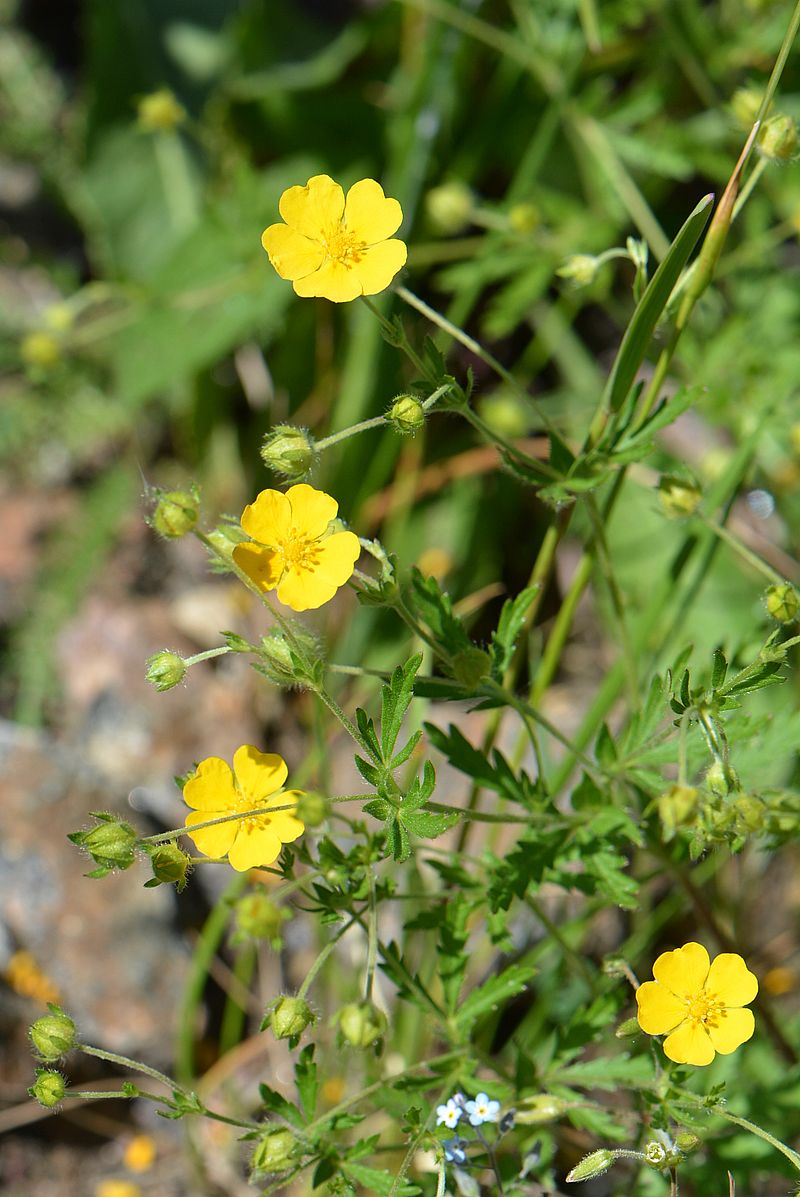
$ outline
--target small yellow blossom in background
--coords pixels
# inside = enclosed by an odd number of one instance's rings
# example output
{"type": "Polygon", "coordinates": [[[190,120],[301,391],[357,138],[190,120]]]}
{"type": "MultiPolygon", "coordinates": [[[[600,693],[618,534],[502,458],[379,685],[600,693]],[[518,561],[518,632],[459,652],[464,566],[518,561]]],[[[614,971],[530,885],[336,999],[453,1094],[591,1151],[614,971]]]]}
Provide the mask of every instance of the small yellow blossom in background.
{"type": "Polygon", "coordinates": [[[729,1055],[752,1036],[755,1024],[752,1012],[743,1008],[753,1001],[758,991],[758,982],[754,974],[748,970],[742,957],[735,953],[721,953],[711,963],[707,951],[701,944],[691,942],[678,949],[660,954],[653,967],[654,981],[645,982],[637,989],[638,1021],[643,1031],[652,1035],[667,1035],[663,1045],[666,1056],[676,1063],[704,1066],[712,1062],[716,1052],[729,1055]]]}
{"type": "MultiPolygon", "coordinates": [[[[188,830],[195,824],[262,808],[283,807],[296,802],[300,795],[299,791],[281,791],[289,770],[278,754],[261,753],[255,746],[245,745],[235,751],[232,768],[223,760],[214,756],[201,762],[183,789],[184,801],[194,810],[186,817],[185,824],[188,830]]],[[[304,824],[293,814],[293,808],[233,819],[195,831],[187,830],[200,853],[213,858],[227,857],[232,867],[241,872],[273,863],[279,855],[283,844],[293,842],[304,832],[304,824]]]]}
{"type": "Polygon", "coordinates": [[[362,295],[374,295],[384,290],[405,263],[408,252],[403,241],[393,238],[403,219],[402,208],[397,200],[386,197],[380,184],[371,179],[363,179],[350,188],[345,199],[342,187],[326,174],[311,177],[305,186],[294,186],[284,191],[279,202],[279,211],[285,223],[270,225],[262,235],[262,244],[278,274],[283,278],[292,281],[295,292],[302,297],[323,297],[335,302],[348,302],[362,295]]]}
{"type": "Polygon", "coordinates": [[[35,331],[26,335],[20,343],[19,351],[23,362],[26,366],[48,370],[58,364],[62,356],[60,343],[58,339],[49,332],[41,331],[35,331]]]}
{"type": "Polygon", "coordinates": [[[152,1166],[156,1157],[156,1145],[152,1136],[145,1134],[133,1136],[126,1144],[123,1157],[123,1164],[130,1172],[141,1173],[148,1171],[152,1166]]]}
{"type": "Polygon", "coordinates": [[[30,998],[45,1008],[50,1003],[58,1003],[60,996],[58,988],[48,975],[42,970],[31,953],[25,950],[19,950],[12,955],[7,964],[5,972],[5,979],[10,988],[19,995],[30,998]]]}
{"type": "Polygon", "coordinates": [[[138,102],[137,109],[139,127],[148,132],[159,131],[170,131],[183,123],[186,118],[186,111],[169,88],[162,88],[141,98],[138,102]]]}
{"type": "Polygon", "coordinates": [[[142,1188],[137,1184],[128,1180],[110,1179],[99,1182],[94,1191],[94,1197],[142,1197],[142,1188]]]}
{"type": "Polygon", "coordinates": [[[274,490],[264,490],[243,512],[240,525],[253,541],[237,545],[233,551],[233,560],[262,591],[277,589],[277,597],[283,603],[298,612],[319,607],[331,599],[339,588],[351,577],[361,549],[358,537],[350,531],[334,531],[328,528],[338,513],[338,504],[332,497],[302,482],[293,486],[285,493],[274,490]]]}
{"type": "Polygon", "coordinates": [[[767,971],[763,978],[764,989],[772,996],[783,996],[797,987],[797,976],[791,969],[781,966],[777,966],[767,971]]]}

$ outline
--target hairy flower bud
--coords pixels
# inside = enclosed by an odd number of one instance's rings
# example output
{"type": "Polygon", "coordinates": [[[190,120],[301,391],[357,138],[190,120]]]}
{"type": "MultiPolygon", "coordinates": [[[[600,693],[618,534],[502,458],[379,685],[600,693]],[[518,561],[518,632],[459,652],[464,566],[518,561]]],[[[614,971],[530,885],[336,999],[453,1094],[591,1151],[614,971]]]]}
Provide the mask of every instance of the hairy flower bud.
{"type": "Polygon", "coordinates": [[[751,86],[736,89],[730,102],[731,109],[741,128],[749,130],[754,123],[759,112],[763,96],[762,90],[751,86]]]}
{"type": "Polygon", "coordinates": [[[180,655],[170,650],[163,650],[152,655],[147,661],[146,680],[152,684],[158,692],[164,692],[179,684],[184,679],[187,669],[186,664],[180,655]]]}
{"type": "Polygon", "coordinates": [[[365,999],[359,1002],[347,1004],[339,1010],[335,1017],[342,1040],[354,1047],[366,1049],[374,1045],[384,1034],[388,1026],[386,1015],[370,1001],[365,999]]]}
{"type": "Polygon", "coordinates": [[[162,88],[154,92],[144,96],[138,101],[137,110],[139,127],[148,132],[159,131],[168,131],[174,129],[186,120],[186,111],[169,88],[162,88]]]}
{"type": "Polygon", "coordinates": [[[28,1090],[29,1095],[46,1108],[52,1108],[58,1105],[64,1097],[66,1090],[66,1082],[61,1074],[53,1070],[38,1069],[36,1073],[36,1079],[34,1083],[28,1090]]]}
{"type": "Polygon", "coordinates": [[[426,212],[431,223],[439,232],[450,235],[463,231],[470,222],[474,206],[473,196],[468,186],[460,181],[454,180],[442,184],[430,190],[425,197],[426,212]]]}
{"type": "Polygon", "coordinates": [[[557,275],[573,282],[575,286],[587,286],[593,282],[600,264],[599,259],[595,256],[583,254],[569,256],[556,271],[557,275]]]}
{"type": "Polygon", "coordinates": [[[274,950],[280,950],[283,943],[281,932],[283,923],[291,917],[291,912],[275,903],[264,891],[257,890],[237,901],[234,910],[236,925],[235,939],[238,943],[249,939],[267,941],[274,950]]]}
{"type": "Polygon", "coordinates": [[[292,481],[300,480],[306,476],[313,465],[315,456],[314,442],[307,430],[291,425],[280,424],[276,426],[265,436],[260,452],[265,465],[274,472],[292,481]]]}
{"type": "Polygon", "coordinates": [[[166,842],[146,849],[150,857],[154,875],[152,879],[145,883],[147,887],[153,888],[161,884],[175,884],[178,892],[182,892],[186,885],[187,876],[191,863],[189,856],[179,848],[175,842],[166,842]]]}
{"type": "Polygon", "coordinates": [[[615,1038],[620,1039],[631,1038],[640,1034],[641,1030],[637,1019],[634,1017],[624,1021],[615,1028],[615,1038]]]}
{"type": "Polygon", "coordinates": [[[562,1098],[550,1094],[542,1093],[523,1098],[515,1110],[515,1124],[530,1125],[546,1124],[560,1118],[569,1107],[569,1102],[562,1098]]]}
{"type": "Polygon", "coordinates": [[[320,794],[312,791],[302,793],[298,800],[296,812],[296,817],[303,823],[306,828],[313,828],[322,825],[328,817],[330,810],[330,803],[320,794]]]}
{"type": "Polygon", "coordinates": [[[286,633],[274,627],[262,640],[257,651],[259,658],[257,669],[275,684],[283,687],[308,686],[316,681],[322,660],[322,655],[319,643],[312,633],[298,625],[293,626],[291,642],[286,633]]]}
{"type": "Polygon", "coordinates": [[[682,1131],[677,1134],[675,1138],[675,1145],[678,1150],[684,1154],[688,1154],[697,1149],[701,1142],[697,1135],[687,1131],[682,1131]]]}
{"type": "Polygon", "coordinates": [[[193,530],[197,523],[199,515],[199,494],[193,487],[190,491],[172,491],[160,494],[150,522],[155,531],[164,538],[171,539],[180,538],[193,530]]]}
{"type": "Polygon", "coordinates": [[[297,1155],[299,1146],[293,1132],[287,1127],[280,1127],[267,1131],[259,1137],[251,1158],[251,1166],[256,1173],[270,1173],[282,1171],[290,1167],[297,1155]]]}
{"type": "Polygon", "coordinates": [[[422,403],[412,395],[400,394],[395,399],[386,415],[386,419],[401,435],[414,435],[425,423],[425,413],[422,403]]]}
{"type": "Polygon", "coordinates": [[[615,1160],[615,1153],[608,1149],[602,1148],[589,1154],[574,1168],[570,1171],[566,1178],[568,1183],[572,1183],[589,1180],[601,1175],[608,1170],[615,1160]]]}
{"type": "Polygon", "coordinates": [[[796,155],[798,147],[798,133],[797,126],[792,117],[787,114],[779,114],[768,120],[763,127],[757,143],[757,147],[762,156],[769,161],[777,163],[785,163],[792,160],[796,155]]]}
{"type": "Polygon", "coordinates": [[[77,1041],[77,1029],[73,1020],[57,1005],[48,1003],[49,1014],[38,1019],[31,1026],[29,1032],[30,1038],[38,1058],[47,1062],[55,1061],[73,1049],[77,1041]]]}
{"type": "Polygon", "coordinates": [[[666,842],[673,839],[678,829],[690,823],[697,809],[698,803],[699,791],[694,787],[678,784],[674,784],[661,794],[657,801],[658,810],[666,842]]]}
{"type": "Polygon", "coordinates": [[[491,659],[487,653],[476,646],[472,646],[457,653],[452,661],[452,676],[464,686],[471,689],[477,686],[482,680],[488,676],[491,668],[491,659]]]}
{"type": "Polygon", "coordinates": [[[261,1025],[262,1031],[270,1027],[276,1039],[295,1039],[300,1036],[305,1029],[316,1021],[316,1017],[308,1005],[302,998],[285,995],[280,995],[268,1010],[261,1025]]]}
{"type": "Polygon", "coordinates": [[[777,621],[783,624],[793,623],[797,618],[800,611],[800,596],[795,588],[787,583],[770,586],[765,594],[765,603],[768,613],[777,621]]]}
{"type": "Polygon", "coordinates": [[[125,870],[133,864],[138,837],[134,828],[126,822],[106,813],[93,811],[93,817],[99,820],[98,824],[88,831],[72,833],[68,836],[71,842],[86,850],[100,868],[90,876],[102,876],[114,869],[125,870]]]}
{"type": "Polygon", "coordinates": [[[681,478],[669,475],[663,475],[660,480],[658,490],[662,508],[667,515],[677,518],[693,514],[697,508],[702,498],[702,492],[698,486],[681,478]]]}

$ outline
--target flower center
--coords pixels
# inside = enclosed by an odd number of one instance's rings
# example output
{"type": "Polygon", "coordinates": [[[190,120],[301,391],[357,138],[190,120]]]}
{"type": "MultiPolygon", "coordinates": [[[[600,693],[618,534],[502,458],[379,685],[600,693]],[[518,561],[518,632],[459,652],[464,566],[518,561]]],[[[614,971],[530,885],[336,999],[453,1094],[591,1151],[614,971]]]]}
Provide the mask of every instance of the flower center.
{"type": "Polygon", "coordinates": [[[312,572],[319,564],[318,539],[301,535],[296,528],[292,528],[289,536],[279,548],[284,560],[284,567],[296,571],[306,570],[312,572]]]}
{"type": "Polygon", "coordinates": [[[715,994],[703,990],[694,995],[686,997],[687,1013],[688,1020],[695,1026],[714,1027],[718,1025],[720,1017],[724,1010],[724,1005],[715,994]]]}
{"type": "Polygon", "coordinates": [[[343,226],[339,226],[328,235],[325,242],[327,251],[330,258],[346,267],[351,267],[359,262],[363,253],[366,248],[366,244],[358,239],[355,234],[343,226]]]}

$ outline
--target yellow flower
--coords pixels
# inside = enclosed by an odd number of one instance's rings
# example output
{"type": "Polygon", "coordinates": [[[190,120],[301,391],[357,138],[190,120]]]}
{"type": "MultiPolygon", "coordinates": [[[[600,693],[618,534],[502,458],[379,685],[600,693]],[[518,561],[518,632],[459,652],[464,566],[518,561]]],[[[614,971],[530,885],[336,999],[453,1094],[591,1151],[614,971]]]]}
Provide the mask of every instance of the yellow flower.
{"type": "Polygon", "coordinates": [[[125,1147],[123,1159],[124,1166],[130,1171],[139,1173],[148,1171],[152,1166],[156,1157],[156,1144],[151,1135],[141,1134],[135,1136],[129,1140],[125,1147]]]}
{"type": "Polygon", "coordinates": [[[338,504],[332,497],[302,482],[293,486],[285,493],[275,490],[265,490],[243,511],[241,526],[253,541],[237,545],[233,551],[234,562],[264,591],[277,588],[277,598],[296,612],[318,608],[332,598],[338,588],[345,584],[352,574],[361,549],[358,537],[350,531],[328,531],[337,514],[338,504]]]}
{"type": "MultiPolygon", "coordinates": [[[[257,809],[286,806],[301,797],[300,792],[281,790],[289,770],[280,756],[261,752],[251,745],[243,745],[234,753],[233,769],[220,758],[212,757],[201,762],[183,789],[184,800],[194,810],[184,820],[187,828],[210,820],[257,809]]],[[[279,855],[283,844],[296,840],[304,832],[304,825],[294,814],[293,808],[235,819],[188,833],[201,853],[216,858],[227,856],[232,867],[240,872],[273,863],[279,855]]]]}
{"type": "Polygon", "coordinates": [[[373,179],[362,179],[349,189],[346,200],[341,186],[325,174],[312,177],[305,186],[293,186],[284,192],[279,202],[279,211],[286,224],[273,224],[262,233],[262,244],[280,277],[293,281],[294,292],[303,297],[323,297],[335,302],[351,301],[361,295],[373,295],[384,290],[406,261],[407,249],[401,240],[393,238],[404,217],[398,200],[385,197],[382,187],[373,179]]]}
{"type": "Polygon", "coordinates": [[[754,1000],[758,990],[757,978],[747,968],[742,957],[735,953],[722,953],[710,962],[706,948],[691,941],[681,948],[661,954],[653,966],[654,981],[643,983],[637,991],[638,1021],[642,1030],[651,1035],[668,1034],[663,1045],[666,1056],[675,1062],[702,1066],[711,1063],[716,1053],[730,1054],[753,1035],[755,1023],[752,1012],[744,1007],[754,1000]]]}

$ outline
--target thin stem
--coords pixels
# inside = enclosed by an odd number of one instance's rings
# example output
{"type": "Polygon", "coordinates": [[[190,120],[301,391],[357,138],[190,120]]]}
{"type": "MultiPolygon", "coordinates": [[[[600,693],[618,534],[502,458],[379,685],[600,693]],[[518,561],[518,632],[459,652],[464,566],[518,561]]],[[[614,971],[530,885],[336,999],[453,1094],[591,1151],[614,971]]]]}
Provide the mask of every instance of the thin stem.
{"type": "Polygon", "coordinates": [[[742,541],[725,526],[697,512],[695,517],[701,520],[703,524],[737,553],[744,560],[760,573],[767,578],[770,584],[783,585],[786,579],[755,553],[746,546],[742,541]]]}
{"type": "Polygon", "coordinates": [[[339,941],[349,929],[361,920],[355,914],[333,937],[322,949],[314,962],[297,992],[297,998],[304,999],[311,985],[325,962],[339,941]]]}
{"type": "Polygon", "coordinates": [[[191,666],[197,663],[223,655],[233,651],[228,645],[207,650],[190,657],[183,658],[184,665],[191,666]]]}
{"type": "Polygon", "coordinates": [[[184,1089],[173,1079],[161,1072],[145,1064],[122,1055],[82,1044],[77,1044],[78,1049],[84,1053],[142,1074],[148,1076],[164,1085],[171,1091],[177,1091],[186,1097],[190,1096],[188,1090],[184,1089]]]}
{"type": "Polygon", "coordinates": [[[378,934],[376,892],[374,871],[371,866],[368,871],[369,891],[368,936],[368,949],[365,985],[365,1001],[371,1001],[377,957],[378,934]]]}
{"type": "Polygon", "coordinates": [[[324,688],[320,687],[313,690],[335,716],[361,750],[371,757],[372,753],[371,749],[356,726],[345,713],[333,697],[324,688]]]}
{"type": "Polygon", "coordinates": [[[377,416],[363,421],[316,441],[314,446],[317,451],[325,450],[333,445],[369,429],[385,426],[387,422],[385,416],[377,416]]]}

